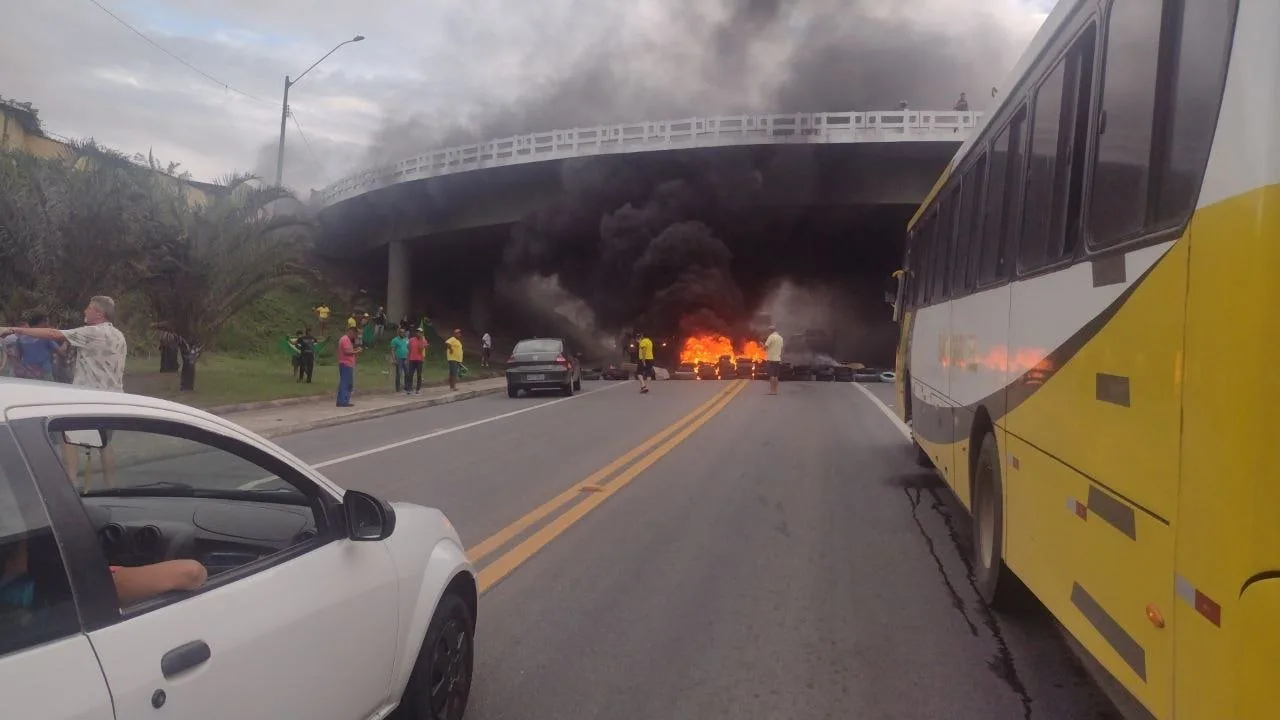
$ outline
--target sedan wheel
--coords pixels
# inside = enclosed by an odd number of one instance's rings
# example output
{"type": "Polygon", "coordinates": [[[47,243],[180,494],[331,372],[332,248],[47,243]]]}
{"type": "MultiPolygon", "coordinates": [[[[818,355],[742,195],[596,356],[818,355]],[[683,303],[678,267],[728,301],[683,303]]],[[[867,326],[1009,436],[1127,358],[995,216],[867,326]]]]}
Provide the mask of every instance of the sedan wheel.
{"type": "Polygon", "coordinates": [[[417,660],[406,694],[406,708],[413,720],[461,720],[465,714],[471,687],[474,653],[471,616],[466,604],[457,595],[449,594],[443,597],[432,620],[425,640],[417,660]]]}

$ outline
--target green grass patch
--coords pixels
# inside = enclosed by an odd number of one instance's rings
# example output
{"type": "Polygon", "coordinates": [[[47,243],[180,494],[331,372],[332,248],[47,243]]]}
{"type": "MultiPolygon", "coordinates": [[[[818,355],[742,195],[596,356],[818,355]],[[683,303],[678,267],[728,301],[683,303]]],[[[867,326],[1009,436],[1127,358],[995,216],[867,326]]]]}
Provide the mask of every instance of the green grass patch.
{"type": "MultiPolygon", "coordinates": [[[[159,373],[157,359],[131,359],[125,378],[125,388],[127,392],[168,399],[188,405],[205,408],[251,402],[301,397],[333,397],[336,393],[338,373],[336,362],[317,364],[311,384],[297,382],[291,374],[292,368],[289,358],[282,353],[261,355],[205,354],[197,365],[195,391],[180,392],[178,373],[159,373]]],[[[393,368],[385,358],[385,352],[374,350],[362,355],[358,364],[355,383],[356,392],[381,392],[394,390],[393,368]]],[[[447,369],[443,362],[429,361],[424,368],[423,387],[447,383],[447,369]]],[[[469,360],[469,380],[500,376],[500,372],[478,370],[479,360],[469,360]]]]}

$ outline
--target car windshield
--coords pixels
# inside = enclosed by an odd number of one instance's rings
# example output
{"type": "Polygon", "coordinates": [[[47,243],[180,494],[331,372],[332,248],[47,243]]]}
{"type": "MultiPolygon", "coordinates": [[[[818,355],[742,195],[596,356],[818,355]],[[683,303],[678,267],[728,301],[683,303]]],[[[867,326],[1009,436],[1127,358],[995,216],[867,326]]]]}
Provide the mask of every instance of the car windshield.
{"type": "Polygon", "coordinates": [[[513,354],[548,353],[561,352],[562,348],[561,341],[553,339],[531,339],[521,341],[514,347],[513,354]]]}

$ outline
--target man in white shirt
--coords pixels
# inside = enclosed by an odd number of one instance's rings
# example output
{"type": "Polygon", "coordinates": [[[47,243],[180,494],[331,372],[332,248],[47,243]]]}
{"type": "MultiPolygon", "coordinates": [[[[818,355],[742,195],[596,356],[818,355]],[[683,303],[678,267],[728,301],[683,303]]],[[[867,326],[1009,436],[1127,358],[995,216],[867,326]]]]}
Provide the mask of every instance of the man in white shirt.
{"type": "Polygon", "coordinates": [[[490,334],[486,331],[482,336],[482,360],[481,367],[489,367],[492,346],[492,339],[490,334]]]}
{"type": "Polygon", "coordinates": [[[774,395],[778,394],[780,367],[784,343],[782,336],[777,331],[776,324],[770,324],[769,328],[770,332],[764,343],[766,355],[767,372],[771,389],[769,394],[774,395]]]}
{"type": "MultiPolygon", "coordinates": [[[[127,352],[126,338],[112,323],[115,313],[115,302],[108,296],[94,296],[83,311],[84,323],[82,327],[65,330],[43,327],[0,328],[0,338],[14,334],[69,343],[77,351],[72,385],[88,389],[123,392],[123,381],[127,352]]],[[[107,486],[111,486],[114,473],[114,449],[109,447],[110,436],[108,432],[103,439],[107,442],[101,450],[104,476],[107,486]]],[[[78,459],[75,446],[63,444],[63,455],[66,468],[73,482],[77,473],[78,459]]]]}

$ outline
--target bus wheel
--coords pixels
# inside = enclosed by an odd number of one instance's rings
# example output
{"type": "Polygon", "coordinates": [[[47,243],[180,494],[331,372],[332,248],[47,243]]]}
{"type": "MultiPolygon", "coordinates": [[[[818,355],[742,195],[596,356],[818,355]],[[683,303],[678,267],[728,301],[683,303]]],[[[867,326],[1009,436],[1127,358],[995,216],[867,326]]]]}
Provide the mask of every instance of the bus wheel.
{"type": "Polygon", "coordinates": [[[1017,607],[1017,580],[1003,563],[1003,492],[999,458],[994,436],[988,432],[983,438],[976,464],[972,500],[973,540],[973,569],[976,587],[983,600],[991,607],[998,610],[1011,610],[1017,607]]]}

